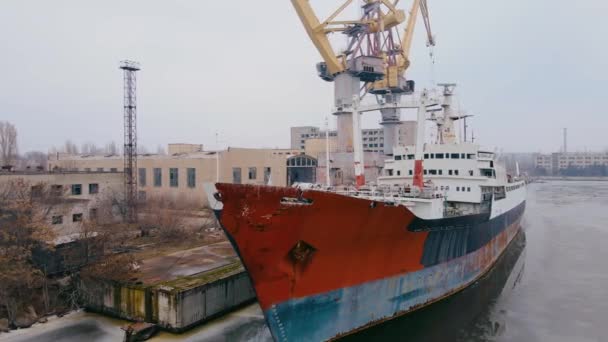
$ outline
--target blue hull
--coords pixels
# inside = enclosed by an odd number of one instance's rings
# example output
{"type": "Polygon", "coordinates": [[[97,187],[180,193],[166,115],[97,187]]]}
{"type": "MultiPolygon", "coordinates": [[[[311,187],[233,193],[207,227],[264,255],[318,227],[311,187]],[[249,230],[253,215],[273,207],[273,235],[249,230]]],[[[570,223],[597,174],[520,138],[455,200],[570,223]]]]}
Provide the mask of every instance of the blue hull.
{"type": "Polygon", "coordinates": [[[483,248],[458,258],[411,273],[370,282],[321,294],[290,300],[273,306],[264,313],[276,341],[320,341],[334,339],[357,331],[407,313],[446,297],[468,286],[489,270],[519,231],[519,219],[483,248]]]}

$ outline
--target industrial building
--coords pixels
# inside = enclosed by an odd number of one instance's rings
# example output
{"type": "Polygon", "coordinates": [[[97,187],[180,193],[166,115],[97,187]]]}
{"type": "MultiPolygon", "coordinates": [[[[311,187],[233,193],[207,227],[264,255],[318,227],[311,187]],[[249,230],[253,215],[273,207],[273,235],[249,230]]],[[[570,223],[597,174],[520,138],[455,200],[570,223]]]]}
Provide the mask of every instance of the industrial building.
{"type": "MultiPolygon", "coordinates": [[[[291,127],[291,148],[294,149],[306,150],[307,141],[313,139],[325,139],[326,133],[318,127],[312,126],[300,126],[298,127],[291,127]]],[[[363,148],[364,152],[369,152],[382,153],[384,150],[384,128],[378,128],[376,129],[362,129],[362,134],[363,148]]],[[[403,121],[398,126],[398,134],[397,145],[402,146],[413,145],[415,142],[415,121],[403,121]]],[[[331,130],[328,136],[335,142],[331,145],[337,146],[337,131],[331,130]]]]}
{"type": "Polygon", "coordinates": [[[603,169],[605,171],[608,166],[608,152],[559,152],[557,153],[536,155],[535,164],[536,172],[545,173],[548,175],[577,175],[577,173],[584,175],[585,171],[596,171],[597,175],[601,175],[603,169]]]}
{"type": "MultiPolygon", "coordinates": [[[[36,193],[42,190],[42,187],[46,187],[52,197],[58,199],[51,204],[42,203],[46,207],[39,210],[49,211],[45,215],[45,219],[56,235],[55,244],[68,242],[78,237],[81,231],[81,226],[84,220],[96,220],[101,216],[100,207],[108,197],[123,193],[123,173],[109,170],[103,171],[80,172],[76,171],[46,172],[12,172],[0,173],[0,187],[10,182],[23,181],[24,185],[30,187],[31,197],[36,197],[36,193]]],[[[111,218],[105,217],[106,220],[111,218]]]]}
{"type": "MultiPolygon", "coordinates": [[[[296,182],[315,182],[316,158],[305,156],[302,151],[287,149],[267,149],[231,148],[221,151],[202,151],[202,145],[180,144],[169,144],[168,155],[147,154],[138,156],[137,178],[139,199],[144,199],[151,196],[168,196],[172,198],[206,206],[207,200],[203,187],[204,182],[224,182],[242,184],[259,184],[281,186],[286,186],[296,182]]],[[[124,168],[123,157],[119,155],[75,155],[57,154],[49,157],[48,166],[51,171],[92,172],[122,172],[124,168]]]]}

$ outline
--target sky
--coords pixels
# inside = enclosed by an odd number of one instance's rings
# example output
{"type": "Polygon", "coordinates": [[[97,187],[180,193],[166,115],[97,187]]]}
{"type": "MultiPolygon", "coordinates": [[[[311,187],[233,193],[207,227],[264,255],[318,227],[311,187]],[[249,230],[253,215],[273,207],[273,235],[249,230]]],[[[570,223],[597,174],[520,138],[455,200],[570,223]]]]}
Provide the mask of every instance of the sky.
{"type": "MultiPolygon", "coordinates": [[[[202,144],[209,149],[215,148],[217,132],[222,146],[257,147],[289,147],[289,126],[320,125],[331,112],[333,85],[316,77],[315,65],[320,58],[288,0],[245,1],[241,0],[223,1],[178,0],[173,1],[131,0],[78,1],[74,0],[2,0],[0,5],[0,119],[12,122],[18,129],[20,151],[42,150],[61,145],[68,139],[79,145],[89,142],[102,146],[112,140],[122,144],[122,74],[118,62],[128,59],[139,61],[142,69],[138,75],[138,143],[156,151],[156,146],[177,142],[202,144]]],[[[434,66],[430,63],[423,25],[419,20],[413,45],[408,78],[416,81],[418,88],[431,85],[433,81],[458,83],[458,104],[466,113],[476,115],[470,123],[478,143],[497,147],[506,152],[552,152],[561,149],[563,126],[569,129],[568,150],[608,150],[605,83],[608,78],[608,19],[608,0],[566,0],[428,0],[433,32],[437,41],[434,66]]],[[[339,0],[310,0],[322,17],[341,4],[339,0]]],[[[363,120],[364,127],[379,127],[380,113],[367,113],[363,120]]],[[[400,5],[408,9],[412,0],[401,0],[400,5]]]]}

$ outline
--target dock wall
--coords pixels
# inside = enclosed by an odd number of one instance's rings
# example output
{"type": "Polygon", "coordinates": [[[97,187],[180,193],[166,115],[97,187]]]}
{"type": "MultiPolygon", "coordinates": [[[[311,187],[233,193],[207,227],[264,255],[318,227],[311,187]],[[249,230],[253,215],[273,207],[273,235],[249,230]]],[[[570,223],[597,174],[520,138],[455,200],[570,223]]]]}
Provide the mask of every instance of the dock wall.
{"type": "Polygon", "coordinates": [[[84,294],[85,307],[90,310],[106,314],[111,316],[134,321],[144,321],[156,324],[163,329],[174,332],[181,332],[255,300],[255,294],[249,278],[243,268],[239,266],[237,270],[225,273],[220,277],[210,280],[206,277],[188,279],[187,286],[177,281],[177,285],[171,282],[146,286],[139,284],[124,283],[102,279],[90,279],[81,281],[84,294]]]}

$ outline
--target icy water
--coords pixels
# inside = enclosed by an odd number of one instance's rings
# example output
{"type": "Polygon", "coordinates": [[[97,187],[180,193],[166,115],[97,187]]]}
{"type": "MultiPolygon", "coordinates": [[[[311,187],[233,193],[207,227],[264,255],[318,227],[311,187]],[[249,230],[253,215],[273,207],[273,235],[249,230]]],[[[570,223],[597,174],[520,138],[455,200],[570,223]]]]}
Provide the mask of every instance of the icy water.
{"type": "MultiPolygon", "coordinates": [[[[530,185],[526,211],[520,233],[491,272],[467,289],[445,300],[406,316],[369,329],[359,334],[347,337],[343,341],[586,341],[608,341],[608,182],[553,182],[530,185]]],[[[120,341],[122,337],[119,327],[124,322],[86,313],[77,313],[33,328],[6,334],[0,334],[0,341],[120,341]]],[[[183,335],[161,334],[150,341],[272,341],[258,305],[253,305],[183,335]]]]}

